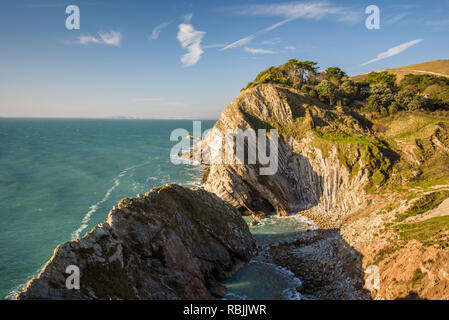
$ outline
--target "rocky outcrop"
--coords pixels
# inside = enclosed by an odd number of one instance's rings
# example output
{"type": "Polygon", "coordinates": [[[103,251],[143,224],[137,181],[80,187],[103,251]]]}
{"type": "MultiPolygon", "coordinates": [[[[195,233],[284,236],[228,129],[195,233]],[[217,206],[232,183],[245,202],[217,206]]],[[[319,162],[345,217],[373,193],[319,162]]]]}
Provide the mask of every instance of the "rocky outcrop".
{"type": "Polygon", "coordinates": [[[134,198],[124,199],[110,211],[106,223],[99,225],[81,239],[64,243],[58,247],[37,278],[30,281],[23,292],[18,295],[17,299],[210,299],[224,295],[227,289],[218,282],[231,276],[243,262],[247,261],[255,254],[256,248],[248,227],[237,210],[216,196],[202,189],[188,189],[175,185],[168,185],[163,187],[155,188],[146,194],[134,198]],[[66,289],[66,268],[70,265],[78,266],[80,271],[80,290],[70,290],[66,289]]]}
{"type": "Polygon", "coordinates": [[[224,111],[212,130],[201,143],[196,146],[203,154],[203,163],[210,164],[203,181],[206,190],[213,192],[236,207],[242,212],[256,215],[274,212],[283,215],[299,212],[331,226],[337,225],[342,218],[362,208],[366,203],[366,188],[370,184],[374,187],[383,180],[384,169],[388,168],[388,157],[384,157],[386,147],[381,145],[372,134],[365,119],[341,108],[333,108],[325,105],[317,100],[294,89],[272,84],[263,84],[243,91],[224,111]],[[245,130],[249,128],[256,129],[277,129],[280,135],[278,150],[278,169],[275,175],[259,175],[260,164],[217,163],[217,155],[223,154],[222,139],[227,132],[236,133],[238,129],[245,130]]]}
{"type": "Polygon", "coordinates": [[[336,300],[363,300],[370,299],[370,292],[364,288],[362,261],[363,256],[353,248],[342,238],[338,229],[319,229],[299,232],[293,241],[287,241],[272,245],[265,250],[269,259],[268,261],[289,269],[301,280],[302,284],[296,289],[300,292],[303,299],[336,300]]]}

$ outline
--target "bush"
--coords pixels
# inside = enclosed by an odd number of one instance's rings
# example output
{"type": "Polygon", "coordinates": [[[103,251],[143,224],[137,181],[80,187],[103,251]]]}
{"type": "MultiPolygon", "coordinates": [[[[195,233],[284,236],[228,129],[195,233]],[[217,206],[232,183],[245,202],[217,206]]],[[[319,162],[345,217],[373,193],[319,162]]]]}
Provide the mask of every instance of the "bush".
{"type": "Polygon", "coordinates": [[[399,110],[399,106],[397,102],[393,102],[389,107],[389,114],[391,115],[395,115],[399,110]]]}
{"type": "Polygon", "coordinates": [[[375,84],[384,83],[394,86],[397,78],[396,75],[388,73],[387,71],[384,71],[379,73],[377,72],[373,72],[369,73],[365,79],[365,81],[371,84],[375,84]]]}
{"type": "Polygon", "coordinates": [[[327,80],[322,80],[316,87],[317,92],[318,94],[318,98],[323,102],[331,104],[329,105],[334,105],[340,97],[340,91],[338,87],[334,84],[331,82],[327,80]]]}
{"type": "Polygon", "coordinates": [[[366,103],[365,111],[370,112],[381,112],[381,109],[389,107],[395,98],[395,93],[393,89],[389,84],[385,83],[379,83],[370,86],[371,90],[371,94],[367,100],[367,105],[366,103]]]}

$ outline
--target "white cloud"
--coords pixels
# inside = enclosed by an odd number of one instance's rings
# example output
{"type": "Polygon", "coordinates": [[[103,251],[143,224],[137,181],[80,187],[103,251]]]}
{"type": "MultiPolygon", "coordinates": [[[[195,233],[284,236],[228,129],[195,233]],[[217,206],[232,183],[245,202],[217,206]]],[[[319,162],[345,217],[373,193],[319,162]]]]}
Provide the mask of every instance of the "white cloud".
{"type": "Polygon", "coordinates": [[[104,44],[110,45],[113,46],[119,46],[121,41],[121,35],[120,33],[115,31],[112,31],[108,33],[99,33],[99,35],[101,38],[104,44]]]}
{"type": "Polygon", "coordinates": [[[286,3],[282,4],[269,4],[242,6],[234,8],[234,11],[238,14],[242,15],[265,16],[272,16],[285,18],[284,20],[269,26],[257,32],[229,44],[220,50],[227,50],[233,48],[244,46],[253,40],[258,35],[274,30],[283,25],[296,19],[319,19],[331,15],[335,15],[339,21],[353,22],[360,19],[360,14],[354,11],[349,10],[342,7],[334,6],[326,2],[319,2],[286,3]]]}
{"type": "Polygon", "coordinates": [[[281,42],[281,39],[278,37],[274,38],[270,40],[267,40],[261,41],[260,45],[275,45],[281,42]]]}
{"type": "Polygon", "coordinates": [[[405,17],[409,15],[408,13],[404,13],[391,17],[387,19],[386,19],[384,23],[388,25],[392,25],[399,22],[405,18],[405,17]]]}
{"type": "Polygon", "coordinates": [[[169,25],[170,25],[171,22],[165,22],[155,27],[152,31],[152,33],[150,37],[150,40],[154,40],[158,39],[161,32],[161,31],[169,25]]]}
{"type": "Polygon", "coordinates": [[[284,49],[289,50],[296,50],[296,47],[294,46],[285,46],[284,49]]]}
{"type": "MultiPolygon", "coordinates": [[[[179,30],[177,35],[177,39],[180,43],[182,48],[188,49],[186,50],[189,52],[182,56],[181,61],[185,66],[191,66],[197,63],[204,52],[201,47],[201,43],[204,36],[206,32],[196,30],[190,23],[183,23],[179,25],[179,30]]],[[[192,15],[185,15],[185,21],[190,22],[192,15]]]]}
{"type": "Polygon", "coordinates": [[[226,44],[212,44],[208,45],[204,45],[203,47],[204,49],[209,48],[221,48],[226,46],[226,44]]]}
{"type": "Polygon", "coordinates": [[[89,35],[82,35],[80,36],[79,37],[79,43],[85,45],[91,43],[100,43],[100,39],[94,37],[89,35]]]}
{"type": "Polygon", "coordinates": [[[322,1],[320,2],[309,2],[295,3],[273,4],[253,5],[242,7],[238,12],[239,14],[250,15],[277,16],[296,19],[300,18],[319,19],[330,14],[341,14],[344,10],[344,8],[331,5],[327,2],[322,1]]]}
{"type": "Polygon", "coordinates": [[[423,39],[418,39],[411,41],[394,47],[387,50],[387,51],[380,53],[373,59],[361,64],[361,66],[364,66],[396,55],[404,51],[412,46],[417,44],[423,41],[423,39]]]}
{"type": "Polygon", "coordinates": [[[87,45],[91,43],[100,44],[104,44],[112,46],[119,46],[121,41],[122,37],[120,32],[112,31],[111,32],[107,32],[103,33],[100,32],[98,33],[99,37],[95,37],[90,35],[82,35],[78,37],[78,42],[83,45],[87,45]]]}
{"type": "Polygon", "coordinates": [[[270,50],[261,49],[245,47],[244,50],[247,52],[254,54],[274,54],[277,52],[270,50]]]}
{"type": "Polygon", "coordinates": [[[227,45],[223,48],[220,50],[227,50],[233,48],[241,47],[247,44],[255,38],[255,35],[250,35],[248,36],[231,43],[227,45]]]}
{"type": "Polygon", "coordinates": [[[295,19],[291,18],[288,18],[290,19],[286,19],[272,25],[262,30],[264,32],[272,31],[273,30],[295,19]]]}

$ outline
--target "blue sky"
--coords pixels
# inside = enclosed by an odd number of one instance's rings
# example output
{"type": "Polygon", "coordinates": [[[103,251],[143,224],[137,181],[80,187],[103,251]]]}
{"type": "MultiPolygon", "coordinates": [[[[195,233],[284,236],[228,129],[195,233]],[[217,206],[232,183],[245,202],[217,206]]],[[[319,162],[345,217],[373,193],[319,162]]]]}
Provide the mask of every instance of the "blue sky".
{"type": "Polygon", "coordinates": [[[272,65],[279,65],[292,58],[317,61],[322,69],[337,65],[351,75],[438,59],[449,59],[449,0],[417,1],[265,1],[206,0],[202,1],[65,1],[45,0],[27,1],[0,1],[0,116],[61,117],[114,117],[213,119],[218,117],[221,111],[258,72],[272,65]],[[365,7],[376,4],[380,9],[380,30],[368,30],[365,26],[365,7]],[[65,26],[67,5],[76,4],[80,10],[80,30],[67,30],[65,26]]]}

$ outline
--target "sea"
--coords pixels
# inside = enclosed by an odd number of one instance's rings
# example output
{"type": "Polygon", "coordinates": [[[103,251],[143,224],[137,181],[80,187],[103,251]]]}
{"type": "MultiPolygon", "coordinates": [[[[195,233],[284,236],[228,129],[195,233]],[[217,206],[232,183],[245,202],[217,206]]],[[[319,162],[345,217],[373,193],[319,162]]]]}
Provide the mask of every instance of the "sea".
{"type": "MultiPolygon", "coordinates": [[[[170,183],[176,183],[189,187],[200,186],[204,168],[194,163],[177,165],[170,162],[170,151],[177,141],[170,141],[170,134],[176,129],[184,129],[193,134],[193,120],[93,119],[50,119],[0,118],[0,298],[13,299],[29,280],[37,275],[59,244],[82,236],[96,225],[104,222],[110,209],[122,198],[145,193],[154,187],[170,183]]],[[[301,281],[288,271],[274,265],[254,261],[247,264],[232,278],[225,282],[229,289],[227,299],[299,299],[294,289],[301,281]],[[262,286],[259,282],[261,273],[267,275],[262,286]]],[[[273,219],[251,229],[258,241],[263,242],[303,229],[304,225],[292,219],[273,219]]],[[[210,129],[216,120],[201,120],[202,130],[210,129]]]]}

